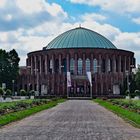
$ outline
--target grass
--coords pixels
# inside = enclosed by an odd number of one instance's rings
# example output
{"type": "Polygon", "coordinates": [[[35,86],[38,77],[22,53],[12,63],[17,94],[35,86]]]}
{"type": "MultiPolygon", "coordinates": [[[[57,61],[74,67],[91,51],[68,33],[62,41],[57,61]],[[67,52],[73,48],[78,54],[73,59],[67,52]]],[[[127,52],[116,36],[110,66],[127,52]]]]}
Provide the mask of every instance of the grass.
{"type": "Polygon", "coordinates": [[[1,101],[0,106],[0,108],[2,108],[6,106],[8,107],[9,106],[13,106],[17,104],[17,103],[22,101],[23,102],[30,103],[34,100],[32,99],[28,99],[26,100],[22,100],[10,102],[4,102],[2,103],[1,101]]]}
{"type": "Polygon", "coordinates": [[[113,112],[124,119],[125,120],[134,126],[140,128],[140,114],[136,113],[120,107],[116,105],[113,105],[109,102],[105,100],[99,99],[95,99],[94,101],[100,104],[100,105],[113,112]]]}
{"type": "Polygon", "coordinates": [[[139,108],[140,106],[140,100],[135,100],[123,99],[113,99],[116,100],[120,100],[118,101],[129,103],[131,100],[131,104],[132,103],[138,106],[139,108]]]}
{"type": "Polygon", "coordinates": [[[58,99],[55,101],[51,101],[46,104],[30,108],[31,109],[28,109],[16,112],[7,114],[2,116],[0,116],[0,127],[7,124],[15,121],[20,120],[26,117],[38,112],[43,110],[48,109],[57,105],[57,104],[65,101],[65,99],[58,99]]]}

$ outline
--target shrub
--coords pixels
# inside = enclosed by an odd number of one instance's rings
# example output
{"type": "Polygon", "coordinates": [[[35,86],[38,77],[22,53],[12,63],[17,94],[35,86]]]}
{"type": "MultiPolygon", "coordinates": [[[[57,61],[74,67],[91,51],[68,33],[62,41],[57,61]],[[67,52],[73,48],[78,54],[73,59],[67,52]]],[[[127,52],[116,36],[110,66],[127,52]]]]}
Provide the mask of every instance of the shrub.
{"type": "Polygon", "coordinates": [[[35,95],[35,91],[34,90],[30,90],[32,91],[29,91],[29,95],[34,96],[35,95]]]}
{"type": "Polygon", "coordinates": [[[129,90],[126,90],[125,93],[125,95],[129,95],[130,94],[129,90]]]}
{"type": "Polygon", "coordinates": [[[23,102],[19,102],[15,105],[20,109],[24,108],[25,109],[29,107],[30,107],[30,103],[23,102]]]}
{"type": "Polygon", "coordinates": [[[4,93],[3,87],[2,89],[0,86],[0,95],[1,97],[4,93]]]}
{"type": "Polygon", "coordinates": [[[9,89],[7,89],[6,92],[6,96],[11,96],[12,94],[11,90],[9,89]]]}
{"type": "Polygon", "coordinates": [[[140,90],[135,90],[135,92],[136,96],[140,96],[140,90]]]}
{"type": "Polygon", "coordinates": [[[22,96],[26,96],[27,94],[27,92],[23,89],[20,90],[20,95],[22,96]]]}

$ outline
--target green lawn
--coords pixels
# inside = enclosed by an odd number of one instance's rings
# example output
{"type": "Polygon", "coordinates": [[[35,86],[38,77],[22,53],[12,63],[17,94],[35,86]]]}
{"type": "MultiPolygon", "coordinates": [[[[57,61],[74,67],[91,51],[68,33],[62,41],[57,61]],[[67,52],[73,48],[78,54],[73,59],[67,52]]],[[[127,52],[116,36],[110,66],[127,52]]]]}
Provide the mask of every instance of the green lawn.
{"type": "MultiPolygon", "coordinates": [[[[110,102],[106,100],[98,99],[93,100],[98,103],[102,106],[113,112],[124,119],[128,122],[132,124],[132,125],[140,128],[140,114],[137,113],[121,107],[117,105],[114,105],[110,102]]],[[[134,103],[137,103],[135,104],[140,105],[140,101],[134,101],[134,103]]],[[[128,102],[131,100],[124,100],[122,99],[123,102],[128,102]]],[[[117,100],[116,99],[113,99],[113,100],[117,100]]],[[[121,99],[117,99],[118,100],[119,100],[121,99]]]]}
{"type": "Polygon", "coordinates": [[[116,100],[123,102],[129,103],[130,102],[134,104],[135,104],[135,105],[140,107],[140,100],[136,100],[124,99],[113,99],[116,100]]]}
{"type": "MultiPolygon", "coordinates": [[[[35,113],[40,111],[45,110],[47,109],[55,106],[59,103],[61,103],[65,101],[65,99],[58,99],[56,100],[50,101],[46,104],[41,105],[37,106],[27,109],[21,111],[15,112],[0,116],[0,127],[7,124],[12,122],[15,121],[22,119],[35,113]]],[[[12,102],[8,103],[4,103],[4,105],[11,105],[15,104],[15,102],[12,102]]],[[[25,100],[25,102],[32,102],[32,100],[25,100]]],[[[1,103],[0,106],[3,106],[3,103],[1,103]]]]}
{"type": "Polygon", "coordinates": [[[23,102],[30,103],[35,99],[29,99],[25,100],[22,100],[10,102],[5,102],[1,103],[0,101],[0,109],[6,106],[8,107],[16,105],[18,102],[23,102]]]}

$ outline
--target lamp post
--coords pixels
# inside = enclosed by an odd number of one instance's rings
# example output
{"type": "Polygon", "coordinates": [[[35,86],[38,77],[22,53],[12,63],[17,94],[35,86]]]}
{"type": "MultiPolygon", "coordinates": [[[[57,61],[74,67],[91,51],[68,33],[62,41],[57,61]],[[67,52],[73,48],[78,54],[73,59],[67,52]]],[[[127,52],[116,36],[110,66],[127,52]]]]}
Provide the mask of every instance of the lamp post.
{"type": "Polygon", "coordinates": [[[12,80],[12,87],[13,95],[14,97],[14,91],[15,93],[14,89],[14,86],[15,80],[12,80]]]}

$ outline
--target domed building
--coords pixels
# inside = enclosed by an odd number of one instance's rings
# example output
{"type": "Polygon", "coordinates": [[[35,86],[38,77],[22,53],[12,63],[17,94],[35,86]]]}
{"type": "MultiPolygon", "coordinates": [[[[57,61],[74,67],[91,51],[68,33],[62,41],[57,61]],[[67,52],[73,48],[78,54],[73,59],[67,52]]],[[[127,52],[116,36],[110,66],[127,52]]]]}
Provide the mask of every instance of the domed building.
{"type": "Polygon", "coordinates": [[[131,74],[132,69],[132,65],[135,66],[135,62],[134,53],[129,51],[117,49],[110,41],[100,34],[91,30],[81,27],[76,28],[63,33],[54,39],[45,47],[41,50],[33,52],[28,53],[27,63],[26,70],[26,74],[22,73],[19,79],[19,89],[23,88],[29,90],[33,90],[37,91],[42,95],[50,95],[70,97],[83,97],[106,96],[120,94],[120,88],[123,84],[124,78],[126,77],[126,73],[131,74]]]}

